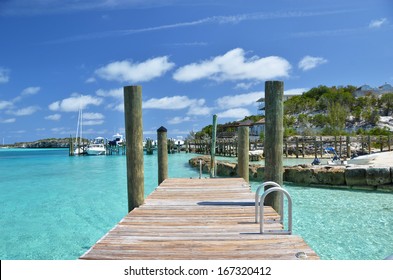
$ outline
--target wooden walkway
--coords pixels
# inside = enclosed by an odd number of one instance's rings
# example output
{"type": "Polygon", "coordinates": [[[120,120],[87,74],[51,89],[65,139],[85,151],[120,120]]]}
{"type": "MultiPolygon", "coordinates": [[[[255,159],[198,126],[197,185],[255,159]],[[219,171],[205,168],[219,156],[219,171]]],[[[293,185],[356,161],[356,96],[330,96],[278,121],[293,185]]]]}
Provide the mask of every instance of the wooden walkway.
{"type": "MultiPolygon", "coordinates": [[[[315,252],[307,245],[301,237],[293,235],[259,235],[259,224],[254,224],[254,196],[244,180],[239,178],[223,179],[215,178],[213,179],[167,179],[150,195],[146,199],[142,206],[133,210],[116,226],[83,255],[80,259],[151,259],[182,259],[186,260],[197,259],[203,260],[212,259],[297,259],[296,254],[300,252],[306,253],[309,259],[319,259],[315,252]]],[[[265,207],[265,218],[279,220],[278,214],[270,207],[265,207]]],[[[277,222],[266,224],[266,229],[281,229],[281,225],[277,222]]]]}

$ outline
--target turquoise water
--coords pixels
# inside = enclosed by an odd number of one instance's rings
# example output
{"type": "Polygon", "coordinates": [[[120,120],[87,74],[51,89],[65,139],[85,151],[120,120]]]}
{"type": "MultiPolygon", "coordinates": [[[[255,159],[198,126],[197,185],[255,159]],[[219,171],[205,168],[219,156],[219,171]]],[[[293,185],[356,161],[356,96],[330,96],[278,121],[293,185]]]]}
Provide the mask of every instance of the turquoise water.
{"type": "MultiPolygon", "coordinates": [[[[127,214],[126,188],[126,156],[68,157],[68,150],[60,149],[45,150],[15,149],[0,149],[0,259],[76,259],[81,255],[127,214]]],[[[324,259],[382,259],[393,253],[393,194],[389,193],[351,191],[333,189],[309,188],[293,185],[285,185],[294,200],[294,233],[302,236],[311,247],[324,259]]],[[[199,177],[198,171],[188,167],[188,159],[196,155],[183,153],[169,155],[169,177],[199,177]]],[[[157,185],[157,156],[145,156],[145,193],[149,194],[157,185]]],[[[253,183],[254,190],[259,183],[253,183]]]]}

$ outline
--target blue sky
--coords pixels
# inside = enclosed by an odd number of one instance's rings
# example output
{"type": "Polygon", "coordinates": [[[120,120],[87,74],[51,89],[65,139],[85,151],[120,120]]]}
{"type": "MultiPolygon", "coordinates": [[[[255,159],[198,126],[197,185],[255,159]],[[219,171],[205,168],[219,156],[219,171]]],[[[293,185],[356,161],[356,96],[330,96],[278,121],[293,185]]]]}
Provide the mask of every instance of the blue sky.
{"type": "Polygon", "coordinates": [[[220,0],[216,1],[176,0],[33,0],[27,1],[8,0],[0,2],[0,140],[10,143],[54,137],[59,138],[75,135],[79,108],[83,107],[85,137],[92,138],[99,136],[109,138],[117,132],[124,133],[123,85],[142,85],[143,94],[144,136],[155,138],[157,127],[166,126],[170,137],[186,136],[191,130],[198,130],[212,122],[212,115],[217,114],[219,123],[237,120],[257,112],[256,100],[264,95],[264,81],[269,80],[283,80],[286,93],[300,93],[318,85],[369,85],[375,87],[387,83],[393,84],[393,3],[389,0],[338,1],[334,0],[281,0],[273,1],[251,0],[220,0]]]}

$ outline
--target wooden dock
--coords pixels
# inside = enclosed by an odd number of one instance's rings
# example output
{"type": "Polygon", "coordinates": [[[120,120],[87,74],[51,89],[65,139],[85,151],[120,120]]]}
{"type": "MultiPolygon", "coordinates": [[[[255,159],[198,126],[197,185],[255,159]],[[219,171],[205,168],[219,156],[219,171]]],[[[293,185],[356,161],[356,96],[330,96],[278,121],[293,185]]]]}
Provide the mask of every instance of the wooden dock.
{"type": "MultiPolygon", "coordinates": [[[[320,259],[317,255],[305,242],[301,237],[293,235],[260,235],[259,230],[259,224],[254,224],[254,196],[246,182],[240,178],[216,178],[212,179],[167,179],[151,194],[147,197],[144,204],[132,211],[79,259],[112,259],[118,260],[167,259],[183,260],[232,259],[280,259],[287,260],[298,259],[299,253],[303,252],[307,255],[307,259],[320,259]]],[[[265,207],[265,217],[274,221],[266,224],[266,229],[281,229],[278,214],[270,207],[265,207]]]]}

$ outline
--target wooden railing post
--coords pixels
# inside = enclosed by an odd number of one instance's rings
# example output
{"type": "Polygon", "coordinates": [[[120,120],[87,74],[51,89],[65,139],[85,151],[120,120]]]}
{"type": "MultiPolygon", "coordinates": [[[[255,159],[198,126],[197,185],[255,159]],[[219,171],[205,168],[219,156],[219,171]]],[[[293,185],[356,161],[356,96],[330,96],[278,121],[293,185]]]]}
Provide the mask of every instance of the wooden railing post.
{"type": "Polygon", "coordinates": [[[216,177],[215,176],[216,173],[215,168],[215,163],[216,145],[216,138],[217,120],[217,114],[213,115],[213,125],[212,130],[211,149],[211,153],[210,172],[210,178],[216,177]]]}
{"type": "Polygon", "coordinates": [[[128,206],[129,212],[143,204],[144,200],[144,169],[143,146],[143,135],[142,112],[142,90],[141,86],[125,86],[124,91],[125,126],[126,137],[127,173],[128,206]]]}
{"type": "Polygon", "coordinates": [[[350,144],[351,146],[350,136],[347,136],[346,139],[347,157],[349,160],[351,157],[351,148],[350,144]]]}
{"type": "Polygon", "coordinates": [[[160,185],[164,180],[168,178],[168,156],[167,135],[167,130],[165,127],[161,126],[157,131],[157,146],[158,168],[158,185],[160,185]]]}
{"type": "Polygon", "coordinates": [[[249,127],[245,126],[241,126],[237,129],[239,129],[238,134],[238,151],[237,155],[238,159],[238,175],[243,178],[246,182],[249,182],[249,127]]]}

